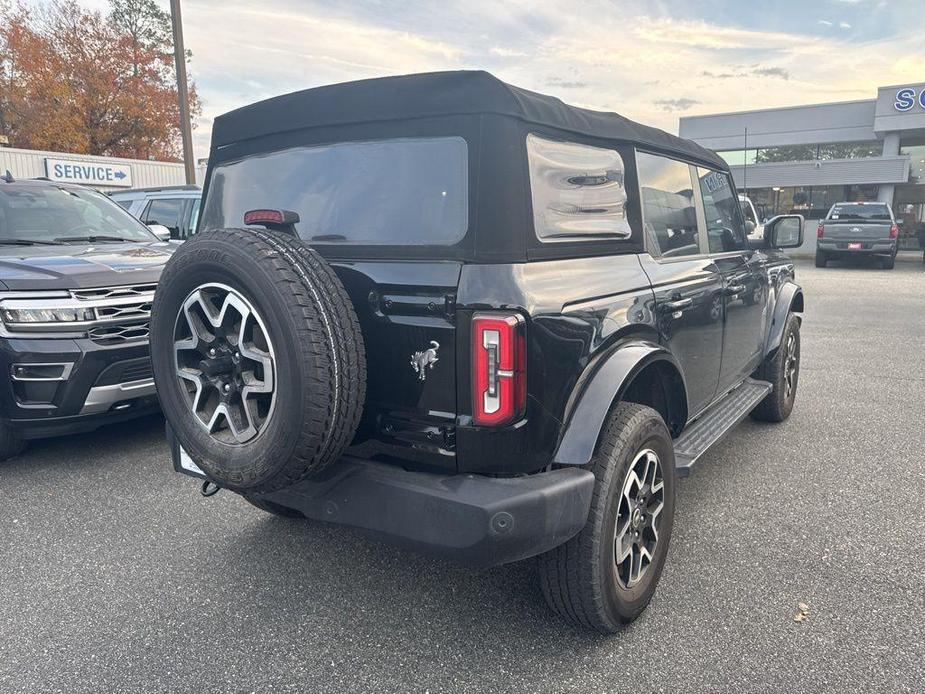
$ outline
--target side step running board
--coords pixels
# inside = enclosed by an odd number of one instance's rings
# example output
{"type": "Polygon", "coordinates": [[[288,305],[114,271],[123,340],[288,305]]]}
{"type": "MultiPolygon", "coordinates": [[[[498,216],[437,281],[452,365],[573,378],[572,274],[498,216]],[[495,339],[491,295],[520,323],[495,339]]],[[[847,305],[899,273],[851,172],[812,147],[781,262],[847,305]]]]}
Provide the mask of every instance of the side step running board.
{"type": "Polygon", "coordinates": [[[692,467],[707,450],[721,439],[749,414],[752,409],[772,390],[772,384],[748,378],[741,384],[715,403],[700,417],[684,431],[674,443],[677,476],[685,477],[690,475],[692,467]]]}

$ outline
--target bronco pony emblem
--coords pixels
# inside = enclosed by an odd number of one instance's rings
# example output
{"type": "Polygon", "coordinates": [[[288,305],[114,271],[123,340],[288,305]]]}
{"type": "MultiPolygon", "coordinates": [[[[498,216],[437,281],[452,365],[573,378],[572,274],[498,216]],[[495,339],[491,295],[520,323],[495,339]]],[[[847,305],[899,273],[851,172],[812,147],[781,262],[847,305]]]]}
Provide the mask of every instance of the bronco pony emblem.
{"type": "Polygon", "coordinates": [[[437,352],[440,346],[437,341],[430,341],[431,347],[424,351],[417,351],[412,355],[410,363],[414,370],[418,375],[418,379],[422,381],[426,380],[425,368],[433,369],[434,364],[438,361],[437,352]]]}

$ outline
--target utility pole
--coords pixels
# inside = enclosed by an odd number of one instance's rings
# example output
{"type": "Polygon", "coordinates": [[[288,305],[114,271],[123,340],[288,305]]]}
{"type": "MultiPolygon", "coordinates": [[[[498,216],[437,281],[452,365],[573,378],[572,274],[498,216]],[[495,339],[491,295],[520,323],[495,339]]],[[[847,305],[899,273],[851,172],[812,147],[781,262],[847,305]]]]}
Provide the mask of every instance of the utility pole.
{"type": "Polygon", "coordinates": [[[185,49],[183,39],[180,0],[170,0],[178,95],[180,118],[180,125],[182,141],[186,183],[195,184],[195,162],[193,152],[189,103],[188,98],[185,49]]]}

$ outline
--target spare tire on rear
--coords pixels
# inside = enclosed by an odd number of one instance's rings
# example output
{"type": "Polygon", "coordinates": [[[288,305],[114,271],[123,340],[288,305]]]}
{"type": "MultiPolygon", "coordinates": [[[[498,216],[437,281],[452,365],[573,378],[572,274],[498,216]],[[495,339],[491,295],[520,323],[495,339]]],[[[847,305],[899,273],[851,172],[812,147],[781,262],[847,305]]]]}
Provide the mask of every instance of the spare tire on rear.
{"type": "Polygon", "coordinates": [[[155,381],[162,409],[178,441],[214,483],[234,491],[265,492],[282,489],[321,471],[336,461],[354,436],[362,410],[366,389],[365,350],[354,308],[340,280],[319,254],[291,235],[256,229],[224,229],[199,233],[179,247],[164,269],[153,302],[150,337],[155,381]]]}

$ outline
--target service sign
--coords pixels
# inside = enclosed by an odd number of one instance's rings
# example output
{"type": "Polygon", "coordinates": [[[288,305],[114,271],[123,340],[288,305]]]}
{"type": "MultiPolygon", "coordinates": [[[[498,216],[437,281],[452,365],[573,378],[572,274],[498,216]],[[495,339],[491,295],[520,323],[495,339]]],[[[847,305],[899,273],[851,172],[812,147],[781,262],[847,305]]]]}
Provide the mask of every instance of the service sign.
{"type": "Polygon", "coordinates": [[[46,176],[52,181],[84,184],[93,186],[122,187],[128,188],[132,187],[132,165],[117,163],[110,163],[91,160],[81,160],[45,158],[46,176]]]}

